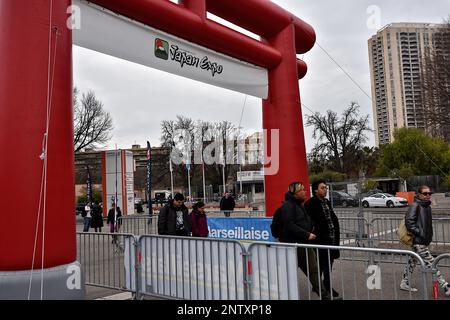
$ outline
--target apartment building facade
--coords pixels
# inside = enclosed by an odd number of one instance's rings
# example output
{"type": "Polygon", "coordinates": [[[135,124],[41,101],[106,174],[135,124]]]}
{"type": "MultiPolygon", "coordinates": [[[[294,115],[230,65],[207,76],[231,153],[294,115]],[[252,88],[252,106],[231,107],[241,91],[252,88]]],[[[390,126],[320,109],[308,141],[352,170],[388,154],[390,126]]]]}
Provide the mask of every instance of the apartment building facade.
{"type": "Polygon", "coordinates": [[[395,129],[404,127],[411,128],[420,128],[428,131],[425,115],[423,84],[424,73],[428,71],[424,67],[425,55],[436,48],[434,37],[447,26],[443,24],[417,23],[392,23],[379,30],[376,35],[368,40],[370,67],[371,74],[372,104],[376,142],[377,146],[392,142],[395,129]]]}

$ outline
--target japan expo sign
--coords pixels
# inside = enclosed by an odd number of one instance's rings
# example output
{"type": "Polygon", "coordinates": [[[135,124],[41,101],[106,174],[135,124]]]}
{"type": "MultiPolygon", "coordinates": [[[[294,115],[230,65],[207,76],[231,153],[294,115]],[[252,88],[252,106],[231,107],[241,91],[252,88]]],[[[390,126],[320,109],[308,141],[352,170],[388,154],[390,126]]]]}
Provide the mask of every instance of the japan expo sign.
{"type": "Polygon", "coordinates": [[[179,63],[180,67],[182,68],[186,66],[195,68],[199,68],[203,70],[210,71],[213,78],[217,74],[222,74],[223,70],[223,66],[215,62],[209,60],[208,56],[205,56],[201,59],[189,51],[179,47],[178,45],[171,45],[169,53],[169,44],[167,41],[157,38],[155,41],[155,56],[161,59],[166,60],[170,59],[172,61],[179,63]]]}
{"type": "Polygon", "coordinates": [[[79,46],[133,62],[177,75],[264,99],[268,98],[268,70],[263,68],[241,61],[145,25],[113,13],[84,1],[74,0],[74,5],[79,6],[81,14],[80,29],[73,29],[73,43],[79,46]]]}

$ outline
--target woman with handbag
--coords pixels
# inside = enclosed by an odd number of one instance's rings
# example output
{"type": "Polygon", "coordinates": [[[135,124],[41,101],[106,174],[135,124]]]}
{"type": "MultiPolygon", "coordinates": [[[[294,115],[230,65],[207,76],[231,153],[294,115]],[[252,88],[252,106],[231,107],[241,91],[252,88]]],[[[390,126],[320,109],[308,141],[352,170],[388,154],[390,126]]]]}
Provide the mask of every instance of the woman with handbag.
{"type": "MultiPolygon", "coordinates": [[[[408,231],[413,235],[412,250],[418,254],[423,260],[428,268],[431,268],[434,261],[434,258],[431,253],[429,247],[433,237],[432,215],[431,208],[431,194],[429,186],[421,186],[418,190],[415,200],[411,205],[405,216],[405,224],[408,231]]],[[[402,280],[400,284],[400,290],[415,292],[419,290],[411,286],[409,280],[416,266],[416,262],[414,258],[410,256],[407,264],[405,267],[402,280]]],[[[439,269],[436,274],[437,276],[437,280],[445,295],[450,297],[450,285],[444,278],[439,269]]]]}

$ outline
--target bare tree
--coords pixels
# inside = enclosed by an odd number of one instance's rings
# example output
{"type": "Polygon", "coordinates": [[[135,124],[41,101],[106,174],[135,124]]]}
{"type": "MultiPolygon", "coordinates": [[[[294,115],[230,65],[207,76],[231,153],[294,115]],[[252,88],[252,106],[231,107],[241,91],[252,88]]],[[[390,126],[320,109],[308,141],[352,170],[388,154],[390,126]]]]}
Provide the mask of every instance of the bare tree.
{"type": "MultiPolygon", "coordinates": [[[[191,151],[203,151],[206,145],[215,142],[220,142],[223,148],[222,152],[226,150],[227,145],[227,141],[236,137],[237,129],[231,122],[225,121],[214,123],[207,122],[199,120],[195,121],[189,118],[183,116],[177,115],[175,120],[164,120],[161,124],[161,138],[162,146],[173,148],[177,148],[180,152],[185,152],[187,139],[190,138],[190,145],[191,151]],[[189,137],[182,136],[175,136],[178,129],[184,130],[183,135],[189,135],[189,137]]],[[[222,170],[220,162],[205,166],[207,180],[218,185],[222,185],[222,170]]],[[[200,166],[193,163],[191,166],[192,183],[201,184],[202,175],[200,166]]],[[[236,171],[232,165],[226,165],[225,170],[225,174],[226,180],[235,174],[236,171]]],[[[180,176],[184,176],[183,171],[185,170],[183,166],[174,166],[174,172],[178,172],[180,176]]],[[[221,151],[214,148],[212,156],[215,157],[215,152],[221,151]]],[[[237,147],[234,144],[233,148],[237,147]]]]}
{"type": "Polygon", "coordinates": [[[74,115],[74,151],[77,152],[87,148],[94,148],[101,147],[112,138],[113,122],[110,114],[103,109],[103,103],[97,99],[94,92],[90,90],[87,94],[83,94],[80,103],[78,100],[78,89],[74,88],[73,93],[74,115]]]}
{"type": "Polygon", "coordinates": [[[174,138],[175,130],[175,121],[171,120],[163,120],[161,123],[161,137],[162,147],[172,147],[174,138]]]}
{"type": "Polygon", "coordinates": [[[443,27],[431,37],[429,45],[425,47],[424,54],[424,61],[422,69],[422,99],[424,107],[424,117],[426,129],[432,136],[441,138],[450,144],[450,18],[443,27]]]}
{"type": "Polygon", "coordinates": [[[306,126],[314,126],[313,138],[319,140],[312,151],[312,158],[327,159],[332,165],[333,170],[345,173],[352,171],[351,165],[355,163],[352,160],[358,150],[360,150],[367,139],[366,133],[371,130],[369,126],[369,115],[359,117],[359,106],[356,102],[352,102],[350,106],[345,109],[340,119],[335,111],[328,110],[324,116],[318,112],[312,115],[307,117],[306,126]]]}

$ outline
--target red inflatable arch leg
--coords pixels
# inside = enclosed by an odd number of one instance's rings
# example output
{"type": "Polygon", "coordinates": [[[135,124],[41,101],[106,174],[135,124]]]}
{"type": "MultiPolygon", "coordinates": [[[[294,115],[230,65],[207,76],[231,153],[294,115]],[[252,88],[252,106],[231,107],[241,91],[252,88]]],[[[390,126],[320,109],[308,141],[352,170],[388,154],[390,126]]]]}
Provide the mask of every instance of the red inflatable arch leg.
{"type": "MultiPolygon", "coordinates": [[[[2,199],[0,246],[0,299],[51,298],[82,298],[84,294],[84,283],[76,257],[74,193],[73,117],[72,106],[72,31],[67,28],[68,10],[72,0],[5,0],[0,2],[0,127],[2,131],[0,138],[0,192],[2,199]],[[42,291],[39,283],[42,275],[45,285],[42,291]],[[47,152],[43,154],[43,144],[47,152]]],[[[273,174],[265,176],[266,212],[269,217],[281,203],[288,184],[294,180],[302,180],[308,188],[307,166],[298,81],[306,72],[306,65],[296,59],[296,53],[304,53],[313,47],[315,36],[312,27],[270,1],[252,0],[240,1],[218,0],[181,0],[179,6],[166,0],[90,0],[94,3],[114,12],[238,59],[269,69],[269,98],[263,102],[263,128],[269,130],[269,137],[279,130],[279,157],[271,155],[274,145],[268,145],[272,162],[264,167],[273,174]],[[264,44],[206,19],[206,10],[251,31],[266,39],[264,44]]]]}
{"type": "MultiPolygon", "coordinates": [[[[266,198],[271,200],[266,202],[266,215],[271,216],[284,199],[284,194],[287,190],[289,183],[301,180],[309,191],[308,170],[306,160],[306,153],[298,81],[298,73],[294,39],[295,31],[293,25],[288,25],[285,29],[268,41],[271,45],[279,50],[283,56],[283,61],[269,72],[269,98],[263,101],[263,128],[271,135],[275,134],[270,130],[279,129],[279,164],[269,163],[265,168],[278,166],[278,174],[265,176],[265,190],[266,198]]],[[[273,142],[269,147],[269,157],[274,147],[273,142]]]]}
{"type": "Polygon", "coordinates": [[[74,198],[74,171],[72,93],[72,42],[71,31],[66,27],[67,11],[71,0],[29,0],[25,1],[0,1],[0,123],[0,149],[2,153],[0,160],[0,192],[3,196],[1,218],[2,230],[0,234],[0,298],[27,299],[31,268],[38,272],[32,278],[32,289],[30,298],[40,299],[41,268],[43,267],[45,285],[42,297],[46,299],[67,297],[78,298],[83,296],[83,287],[68,289],[65,283],[69,276],[77,273],[75,229],[74,198]],[[37,220],[40,200],[43,162],[40,158],[47,121],[47,106],[51,107],[48,138],[46,201],[42,201],[39,224],[37,220]],[[44,258],[42,262],[42,249],[43,236],[45,237],[44,258]]]}

